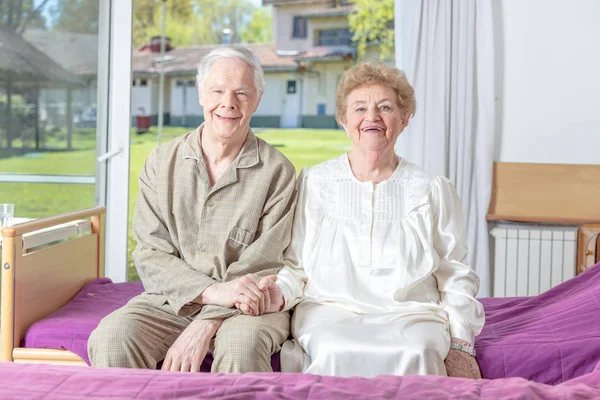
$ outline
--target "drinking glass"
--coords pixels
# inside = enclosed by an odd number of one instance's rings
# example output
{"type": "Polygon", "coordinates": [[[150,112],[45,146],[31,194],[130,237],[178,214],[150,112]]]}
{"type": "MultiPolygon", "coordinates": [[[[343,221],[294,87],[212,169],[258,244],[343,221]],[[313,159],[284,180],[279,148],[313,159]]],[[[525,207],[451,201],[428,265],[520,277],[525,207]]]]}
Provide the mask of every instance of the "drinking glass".
{"type": "Polygon", "coordinates": [[[12,219],[14,215],[14,204],[2,203],[0,203],[0,229],[4,227],[11,226],[12,222],[12,219]]]}

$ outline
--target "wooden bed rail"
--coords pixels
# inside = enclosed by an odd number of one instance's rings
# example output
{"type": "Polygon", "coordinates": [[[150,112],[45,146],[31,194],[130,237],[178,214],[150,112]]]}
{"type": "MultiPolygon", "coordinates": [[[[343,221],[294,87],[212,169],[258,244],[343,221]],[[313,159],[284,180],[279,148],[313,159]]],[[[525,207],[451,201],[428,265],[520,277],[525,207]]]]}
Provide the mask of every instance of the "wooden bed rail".
{"type": "Polygon", "coordinates": [[[32,232],[81,219],[98,217],[106,213],[106,207],[101,206],[81,210],[45,218],[38,219],[18,224],[10,227],[6,227],[2,229],[2,237],[12,237],[32,232]]]}
{"type": "Polygon", "coordinates": [[[88,282],[96,278],[104,276],[104,229],[106,208],[102,206],[26,222],[2,229],[2,247],[0,325],[0,361],[13,361],[14,357],[24,333],[31,324],[57,310],[65,304],[88,282]],[[88,218],[91,222],[91,233],[51,245],[35,249],[29,252],[23,252],[24,235],[34,235],[41,230],[48,230],[64,224],[88,218]]]}

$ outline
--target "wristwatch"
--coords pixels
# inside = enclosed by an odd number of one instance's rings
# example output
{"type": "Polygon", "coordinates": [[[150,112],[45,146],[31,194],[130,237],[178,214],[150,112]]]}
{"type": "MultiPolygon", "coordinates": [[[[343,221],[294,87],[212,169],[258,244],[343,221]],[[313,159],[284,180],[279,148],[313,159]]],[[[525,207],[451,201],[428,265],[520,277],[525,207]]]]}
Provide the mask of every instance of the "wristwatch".
{"type": "Polygon", "coordinates": [[[451,348],[452,349],[459,350],[465,352],[474,357],[476,356],[476,352],[474,346],[469,346],[457,343],[451,343],[450,349],[451,348]]]}

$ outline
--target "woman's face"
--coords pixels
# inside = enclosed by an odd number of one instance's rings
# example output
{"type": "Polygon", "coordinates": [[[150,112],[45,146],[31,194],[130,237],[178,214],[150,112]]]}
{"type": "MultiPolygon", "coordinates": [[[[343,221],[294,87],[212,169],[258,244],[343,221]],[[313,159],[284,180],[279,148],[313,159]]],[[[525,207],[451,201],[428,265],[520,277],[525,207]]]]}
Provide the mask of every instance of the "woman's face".
{"type": "Polygon", "coordinates": [[[352,142],[353,148],[357,146],[366,151],[382,152],[393,148],[397,139],[407,123],[409,114],[403,115],[397,103],[397,97],[393,89],[379,84],[357,86],[347,97],[346,102],[347,106],[346,121],[342,124],[352,142]]]}

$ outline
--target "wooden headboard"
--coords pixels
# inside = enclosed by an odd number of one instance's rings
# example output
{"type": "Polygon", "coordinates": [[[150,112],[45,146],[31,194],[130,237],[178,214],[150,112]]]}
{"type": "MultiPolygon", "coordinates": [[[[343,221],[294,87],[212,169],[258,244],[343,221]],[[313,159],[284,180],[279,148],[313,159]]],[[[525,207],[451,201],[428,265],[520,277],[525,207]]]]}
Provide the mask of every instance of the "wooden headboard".
{"type": "Polygon", "coordinates": [[[30,325],[58,309],[68,302],[87,282],[104,275],[104,241],[105,207],[96,207],[61,215],[35,220],[2,229],[2,272],[0,343],[0,361],[13,361],[13,348],[19,346],[23,335],[30,325]],[[89,219],[90,231],[76,237],[57,244],[51,243],[47,244],[37,239],[44,238],[51,229],[70,230],[65,225],[82,219],[89,219]],[[35,246],[29,251],[24,251],[27,244],[35,246]]]}
{"type": "Polygon", "coordinates": [[[532,222],[567,224],[600,223],[600,165],[548,164],[495,162],[494,167],[491,201],[487,216],[488,220],[498,220],[532,222]]]}

